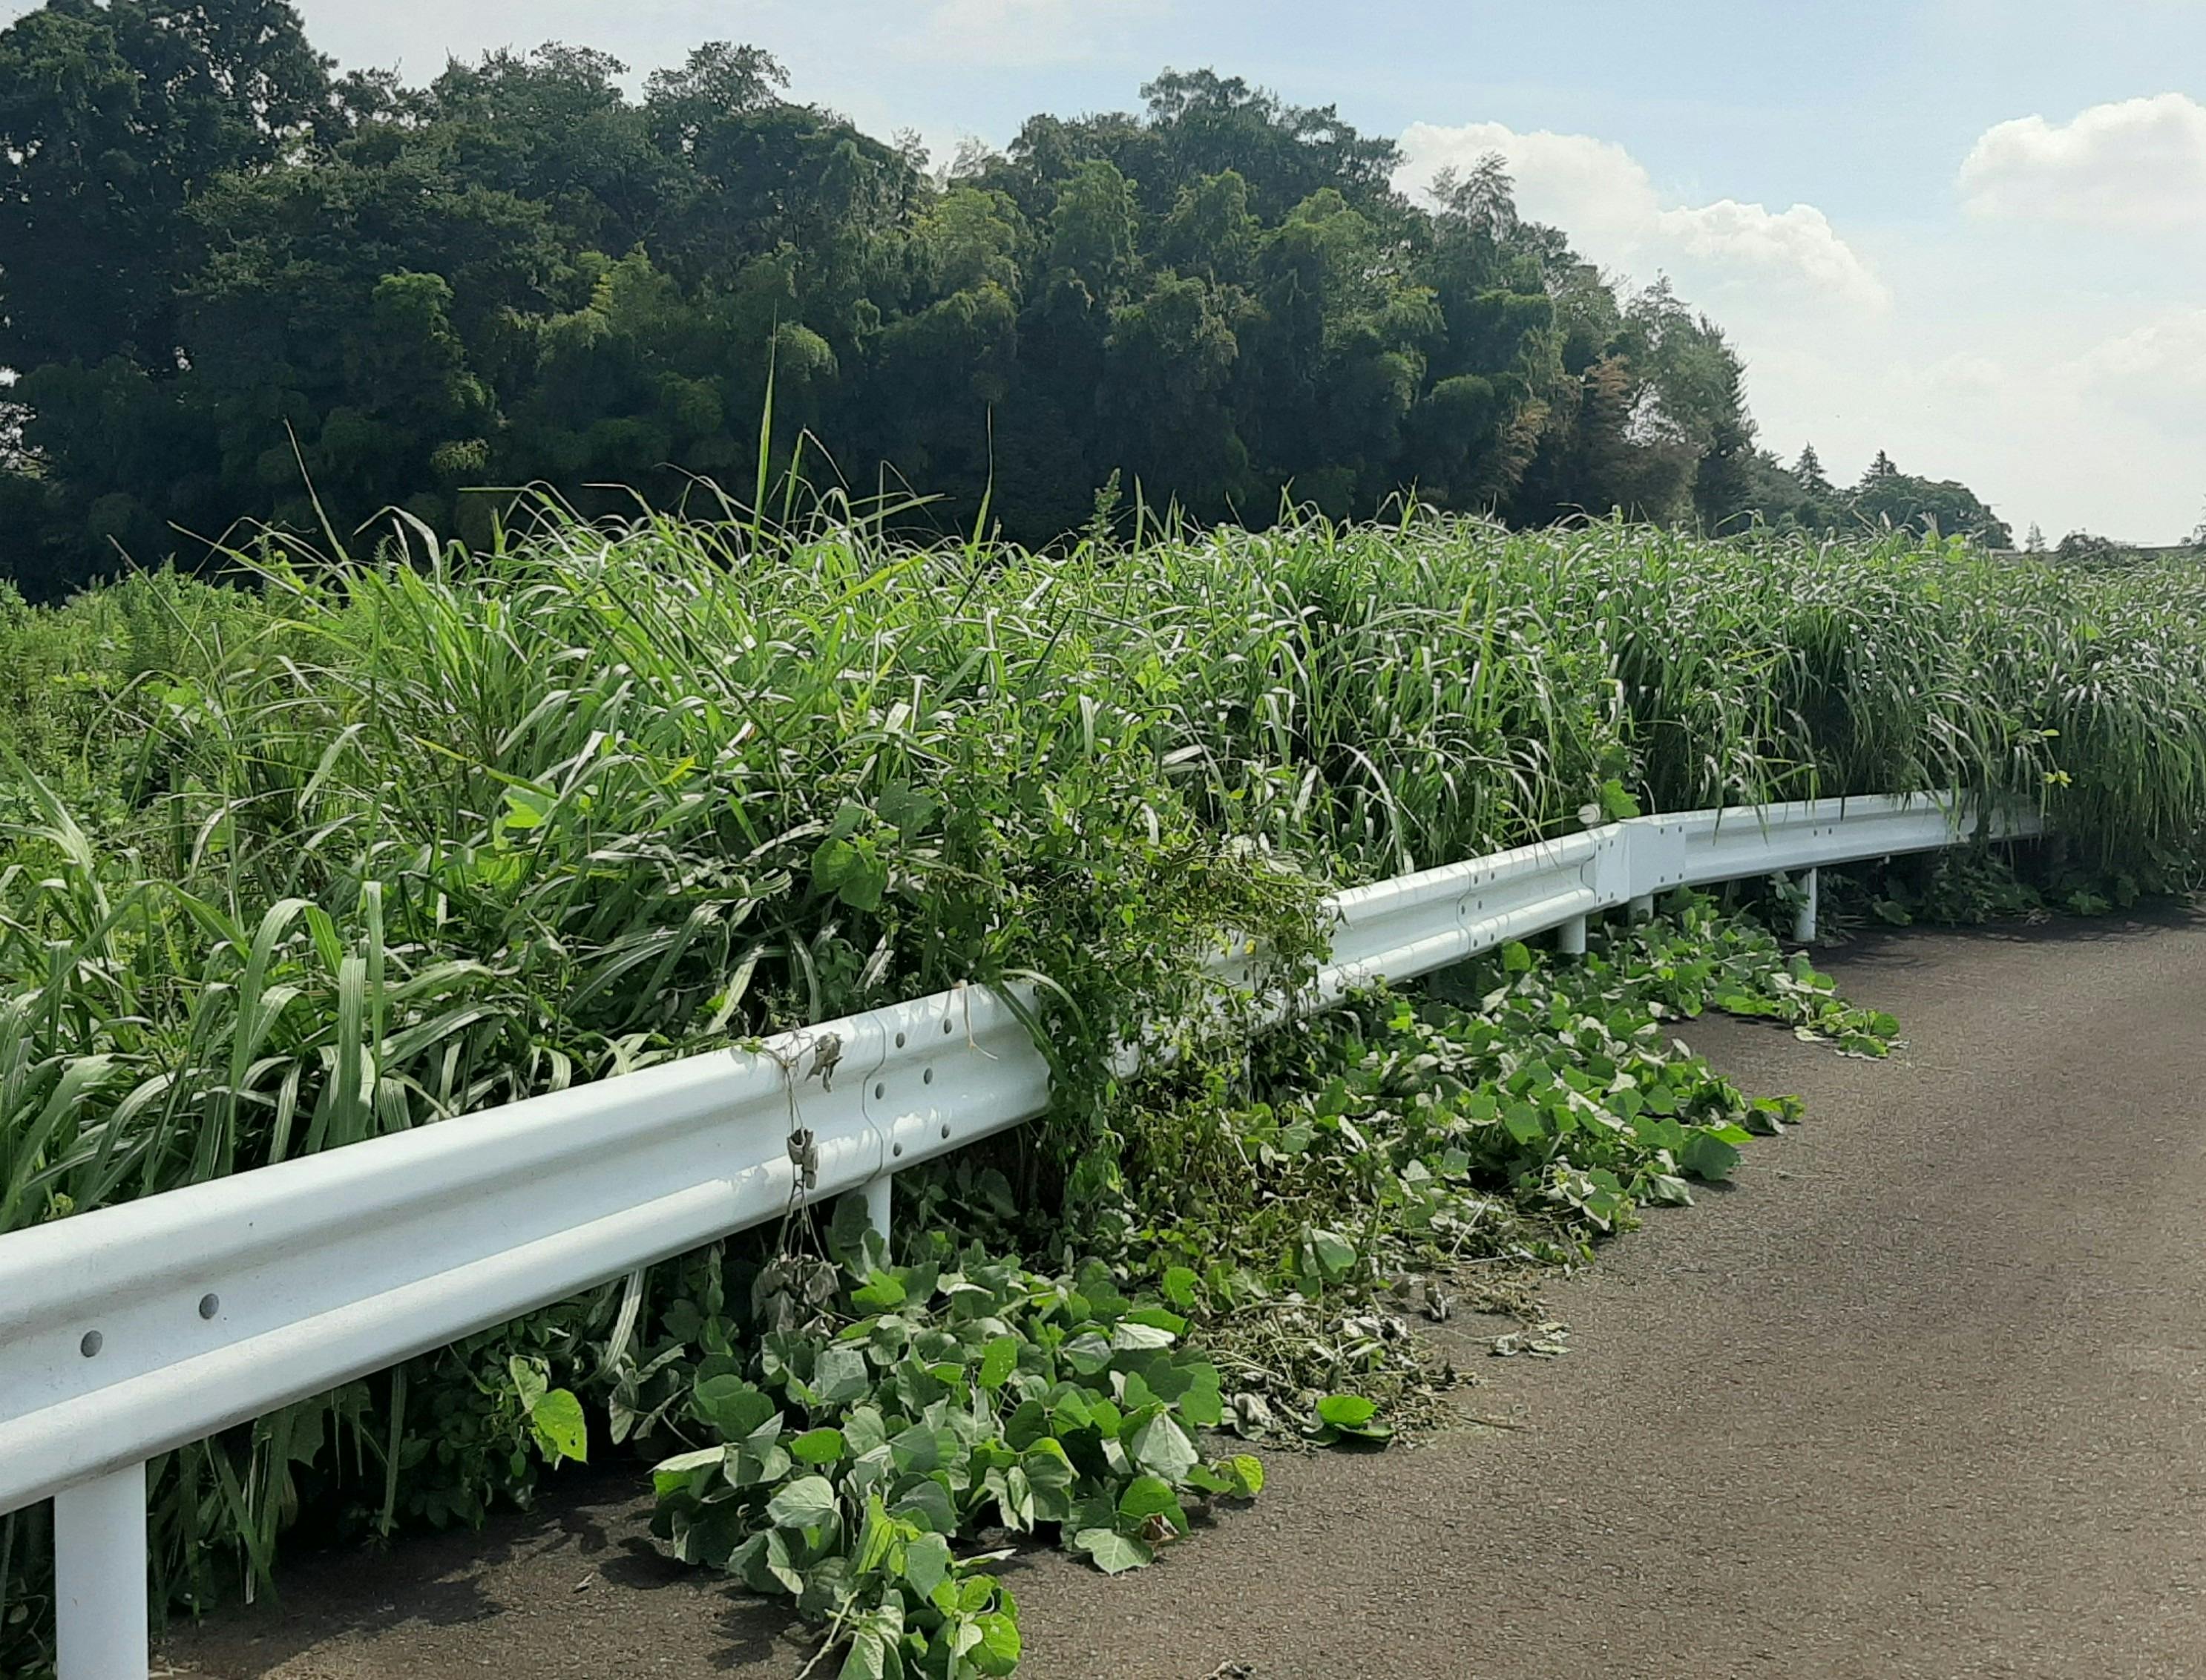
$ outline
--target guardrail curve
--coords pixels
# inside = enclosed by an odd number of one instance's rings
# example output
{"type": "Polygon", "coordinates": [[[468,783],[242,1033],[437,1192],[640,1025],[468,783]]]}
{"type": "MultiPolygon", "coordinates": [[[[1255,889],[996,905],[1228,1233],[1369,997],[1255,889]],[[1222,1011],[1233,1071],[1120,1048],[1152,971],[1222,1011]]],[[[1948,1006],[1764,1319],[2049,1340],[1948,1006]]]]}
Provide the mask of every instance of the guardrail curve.
{"type": "MultiPolygon", "coordinates": [[[[1049,1069],[1012,1002],[981,988],[963,988],[777,1035],[755,1051],[724,1050],[0,1236],[0,1512],[55,1497],[59,1680],[141,1680],[146,1672],[145,1464],[157,1455],[812,1202],[860,1191],[885,1231],[893,1174],[1046,1111],[1049,1069]]],[[[1586,918],[1678,886],[1805,870],[1812,894],[1798,933],[1811,938],[1815,867],[2041,831],[2037,817],[1929,794],[1817,801],[1634,819],[1335,894],[1330,954],[1306,996],[1279,1003],[1280,1012],[1325,1007],[1362,985],[1424,974],[1506,942],[1556,931],[1565,950],[1583,950],[1586,918]]],[[[1220,972],[1245,980],[1250,958],[1225,958],[1220,972]]]]}

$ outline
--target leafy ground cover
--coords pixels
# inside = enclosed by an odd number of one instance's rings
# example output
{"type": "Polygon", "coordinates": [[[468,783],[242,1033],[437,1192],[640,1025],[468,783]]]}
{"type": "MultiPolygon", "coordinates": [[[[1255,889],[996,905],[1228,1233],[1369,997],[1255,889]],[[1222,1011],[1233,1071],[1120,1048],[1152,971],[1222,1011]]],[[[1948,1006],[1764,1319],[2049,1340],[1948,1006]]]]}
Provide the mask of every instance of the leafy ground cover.
{"type": "Polygon", "coordinates": [[[847,1676],[1008,1674],[1021,1650],[1017,1601],[989,1568],[1023,1536],[1048,1534],[1109,1575],[1142,1566],[1191,1533],[1190,1510],[1256,1498],[1265,1473],[1255,1451],[1204,1449],[1224,1438],[1372,1448],[1428,1415],[1439,1384],[1399,1306],[1408,1295],[1440,1316],[1479,1266],[1503,1261],[1514,1277],[1579,1259],[1647,1205],[1690,1202],[1689,1180],[1728,1179],[1751,1133],[1776,1131],[1798,1117],[1796,1102],[1743,1096],[1666,1032],[1707,1006],[1777,1016],[1862,1053],[1883,1053],[1894,1023],[1838,1002],[1827,982],[1754,926],[1681,896],[1669,920],[1615,932],[1582,962],[1555,963],[1518,944],[1416,995],[1381,994],[1266,1040],[1236,1076],[1211,1063],[1175,1091],[1141,1089],[1119,1099],[1135,1171],[1092,1251],[1055,1274],[1002,1257],[1064,1236],[1012,1215],[1001,1175],[934,1171],[895,1263],[850,1199],[824,1233],[796,1218],[731,1293],[718,1249],[691,1267],[669,1340],[647,1355],[670,1395],[657,1421],[694,1445],[657,1465],[658,1530],[677,1558],[717,1566],[826,1624],[821,1649],[847,1676]],[[1142,1172],[1151,1150],[1172,1152],[1174,1171],[1142,1172]]]}
{"type": "MultiPolygon", "coordinates": [[[[1255,932],[1291,967],[1315,951],[1323,891],[1576,828],[1604,813],[1942,785],[2041,801],[2067,851],[2029,892],[2114,897],[2186,880],[2206,806],[2206,587],[2186,568],[2050,569],[1939,545],[1719,544],[1620,525],[1525,536],[1457,520],[1148,538],[1139,546],[903,548],[827,509],[804,533],[647,520],[617,535],[554,521],[480,563],[420,552],[349,564],[266,550],[250,593],[146,575],[56,609],[0,608],[0,1230],[411,1126],[954,982],[1045,977],[1064,1075],[1062,1111],[1005,1155],[913,1188],[914,1229],[960,1233],[954,1250],[896,1254],[895,1266],[1005,1267],[996,1317],[1018,1342],[1016,1379],[951,1387],[961,1416],[1075,1388],[1130,1416],[1185,1400],[1148,1368],[1081,1371],[1048,1342],[1165,1326],[1099,1310],[1083,1262],[1105,1265],[1131,1311],[1177,1318],[1219,1378],[1222,1421],[1347,1435],[1386,1425],[1425,1382],[1395,1326],[1398,1278],[1505,1252],[1557,1255],[1725,1163],[1736,1131],[1785,1117],[1726,1098],[1642,1031],[1658,1009],[1746,1008],[1870,1048],[1885,1034],[1730,923],[1695,916],[1561,978],[1535,963],[1469,992],[1390,999],[1195,1062],[1172,1083],[1127,1093],[1106,1076],[1104,1051],[1145,1020],[1184,1016],[1219,929],[1255,932]]],[[[186,1609],[268,1582],[280,1543],[477,1518],[576,1447],[698,1437],[696,1368],[717,1355],[771,1399],[793,1439],[845,1424],[703,1337],[704,1296],[669,1268],[599,1290],[170,1457],[156,1471],[153,1538],[160,1582],[186,1609]]],[[[851,1610],[882,1651],[988,1639],[1007,1605],[964,1584],[851,1610]]],[[[33,1664],[44,1611],[44,1516],[0,1518],[4,1661],[33,1664]]],[[[837,1541],[792,1570],[912,1556],[892,1482],[864,1549],[871,1504],[839,1491],[837,1541]]],[[[821,1241],[804,1311],[832,1339],[887,1311],[857,1299],[887,1260],[854,1277],[821,1241]]],[[[1973,864],[1971,878],[1879,877],[1864,902],[1912,915],[2010,890],[1973,864]]],[[[937,1287],[912,1305],[911,1348],[966,1348],[959,1306],[937,1287]]],[[[960,1534],[1004,1509],[947,1488],[960,1534]]],[[[932,1402],[874,1395],[881,1415],[917,1427],[932,1402]]],[[[755,1524],[754,1501],[727,1498],[712,1522],[755,1524]]],[[[1180,1502],[1223,1492],[1166,1479],[1180,1502]]]]}

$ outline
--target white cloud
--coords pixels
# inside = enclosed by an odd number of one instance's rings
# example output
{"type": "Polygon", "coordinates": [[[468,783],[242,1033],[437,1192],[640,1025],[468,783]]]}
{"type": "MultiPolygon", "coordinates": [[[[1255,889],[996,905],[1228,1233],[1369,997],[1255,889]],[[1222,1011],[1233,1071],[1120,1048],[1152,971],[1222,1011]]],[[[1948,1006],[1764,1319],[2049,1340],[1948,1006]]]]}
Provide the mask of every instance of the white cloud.
{"type": "Polygon", "coordinates": [[[1819,295],[1865,308],[1881,308],[1890,302],[1890,293],[1861,258],[1839,236],[1821,211],[1810,205],[1795,205],[1780,212],[1727,199],[1705,206],[1664,211],[1656,220],[1662,236],[1684,252],[1708,262],[1749,271],[1756,278],[1797,279],[1819,295]]]}
{"type": "Polygon", "coordinates": [[[1515,131],[1495,122],[1445,127],[1422,122],[1411,125],[1400,138],[1405,160],[1397,184],[1412,192],[1425,188],[1441,167],[1466,170],[1488,154],[1499,153],[1516,182],[1518,206],[1528,217],[1562,227],[1579,250],[1595,262],[1649,279],[1656,269],[1673,273],[1686,295],[1710,300],[1738,288],[1859,313],[1881,312],[1890,304],[1889,290],[1815,206],[1798,204],[1780,211],[1727,198],[1708,205],[1665,206],[1647,169],[1619,145],[1589,135],[1515,131]]]}
{"type": "Polygon", "coordinates": [[[2206,308],[2173,312],[2096,346],[2067,365],[2080,392],[2196,433],[2206,430],[2206,308]]]}
{"type": "Polygon", "coordinates": [[[2042,319],[2027,317],[1976,331],[1934,308],[1901,316],[1890,332],[1827,343],[1800,336],[1750,359],[1750,390],[1768,442],[1790,451],[1798,438],[1811,437],[1836,477],[1857,473],[1875,448],[1887,450],[1905,470],[1960,480],[1985,497],[2020,535],[2035,521],[2054,539],[2078,527],[2137,542],[2173,543],[2193,528],[2206,488],[2206,309],[2172,310],[2070,351],[2055,351],[2044,341],[2042,319]]]}
{"type": "Polygon", "coordinates": [[[1420,192],[1446,167],[1466,174],[1490,153],[1502,156],[1516,182],[1520,208],[1529,216],[1567,228],[1582,249],[1604,262],[1609,252],[1631,245],[1647,230],[1660,210],[1649,172],[1621,146],[1591,136],[1540,131],[1520,134],[1499,123],[1472,123],[1450,128],[1417,122],[1405,130],[1399,140],[1404,160],[1395,182],[1404,192],[1420,192]]]}
{"type": "Polygon", "coordinates": [[[2206,106],[2182,94],[2172,92],[2090,107],[2066,124],[2054,125],[2038,115],[2000,123],[1981,135],[1960,168],[1959,184],[1966,207],[1977,215],[2131,229],[2191,229],[2206,233],[2206,106]]]}
{"type": "MultiPolygon", "coordinates": [[[[1420,123],[1404,134],[1404,190],[1422,190],[1443,165],[1466,170],[1493,152],[1506,161],[1524,214],[1560,227],[1589,259],[1643,281],[1666,271],[1685,299],[1708,308],[1746,360],[1750,399],[1765,444],[1788,458],[1811,439],[1834,477],[1852,478],[1883,448],[1906,470],[1969,483],[2021,533],[2035,519],[2054,538],[2079,526],[2137,541],[2175,541],[2196,522],[2206,471],[2206,310],[2179,285],[2180,265],[2129,264],[2110,279],[2090,241],[2063,241],[2036,256],[1989,225],[1896,223],[1875,229],[1875,265],[1813,205],[1776,210],[1731,199],[1693,204],[1660,190],[1648,169],[1623,146],[1593,135],[1516,131],[1488,122],[1447,128],[1420,123]]],[[[1970,168],[1985,194],[2019,191],[2012,160],[2025,149],[1995,128],[1970,168]]],[[[2175,173],[2164,161],[2149,176],[2165,186],[2175,173]]]]}

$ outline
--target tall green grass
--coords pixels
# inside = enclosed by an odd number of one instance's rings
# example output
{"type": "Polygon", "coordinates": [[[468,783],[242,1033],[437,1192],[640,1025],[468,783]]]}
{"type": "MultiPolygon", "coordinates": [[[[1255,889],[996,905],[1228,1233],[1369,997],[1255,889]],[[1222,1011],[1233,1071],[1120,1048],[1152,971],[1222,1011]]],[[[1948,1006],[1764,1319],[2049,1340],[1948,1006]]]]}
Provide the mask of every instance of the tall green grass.
{"type": "MultiPolygon", "coordinates": [[[[0,605],[0,1230],[462,1114],[699,1048],[962,981],[1041,976],[1073,1092],[1095,1089],[1103,1047],[1195,986],[1198,954],[1227,926],[1306,950],[1321,891],[1577,829],[1584,813],[1952,786],[2042,803],[2079,857],[2154,882],[2191,867],[2206,817],[2206,582],[2180,563],[2089,574],[1926,544],[1718,543],[1623,524],[1519,535],[1474,521],[1414,515],[1389,527],[1295,526],[1032,553],[979,543],[922,549],[826,518],[799,533],[649,517],[617,533],[557,520],[487,560],[421,551],[359,564],[264,551],[253,593],[141,577],[48,612],[0,605]]],[[[265,1577],[278,1530],[301,1509],[356,1524],[471,1518],[492,1498],[527,1492],[496,1397],[474,1382],[518,1344],[574,1370],[602,1367],[617,1314],[611,1296],[581,1302],[179,1455],[159,1469],[155,1533],[164,1574],[193,1599],[265,1577]]],[[[1034,1194],[1076,1197],[1116,1160],[1076,1105],[1035,1161],[1034,1194]]],[[[0,1518],[0,1577],[20,1600],[44,1565],[41,1528],[0,1518]]]]}

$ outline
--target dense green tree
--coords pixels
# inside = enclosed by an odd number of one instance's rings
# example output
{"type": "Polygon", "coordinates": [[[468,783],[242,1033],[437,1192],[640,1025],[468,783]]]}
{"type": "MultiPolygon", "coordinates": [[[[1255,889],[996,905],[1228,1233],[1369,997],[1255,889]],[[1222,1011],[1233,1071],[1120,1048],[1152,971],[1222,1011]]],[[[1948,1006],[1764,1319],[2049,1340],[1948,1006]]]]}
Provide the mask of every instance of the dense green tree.
{"type": "Polygon", "coordinates": [[[394,508],[480,542],[516,490],[544,485],[588,513],[680,501],[707,477],[747,497],[766,423],[768,464],[869,494],[908,485],[941,528],[968,528],[984,506],[1011,536],[1044,542],[1135,506],[1261,522],[1288,500],[1367,515],[1401,493],[1524,522],[1613,509],[1730,531],[1756,521],[1824,527],[1856,516],[1991,531],[1966,491],[1880,473],[1851,497],[1757,450],[1739,359],[1717,327],[1660,285],[1624,296],[1554,229],[1525,221],[1499,159],[1440,179],[1426,206],[1395,194],[1393,143],[1211,70],[1163,73],[1137,111],[1031,118],[1002,153],[971,146],[932,176],[911,142],[885,143],[790,95],[781,65],[757,47],[710,42],[628,94],[625,66],[580,45],[491,53],[413,86],[383,70],[333,74],[277,0],[54,0],[0,31],[0,365],[21,374],[0,403],[0,570],[45,593],[126,560],[205,562],[227,531],[265,523],[353,539],[394,508]]]}
{"type": "Polygon", "coordinates": [[[1824,471],[1819,456],[1810,441],[1804,444],[1791,471],[1802,491],[1810,496],[1828,497],[1834,493],[1834,488],[1824,471]]]}
{"type": "Polygon", "coordinates": [[[1385,200],[1400,157],[1392,141],[1363,135],[1341,120],[1335,107],[1304,108],[1290,105],[1237,77],[1222,77],[1207,69],[1185,74],[1167,70],[1141,90],[1148,105],[1146,126],[1165,164],[1153,190],[1173,198],[1188,183],[1232,169],[1249,183],[1257,212],[1276,219],[1320,190],[1333,189],[1359,204],[1385,200]]]}
{"type": "Polygon", "coordinates": [[[1998,550],[2012,547],[2012,529],[1966,486],[1953,480],[1932,480],[1902,473],[1884,451],[1880,450],[1851,497],[1850,511],[1855,520],[1870,524],[1968,537],[1998,550]]]}
{"type": "Polygon", "coordinates": [[[196,252],[188,202],[224,173],[270,164],[311,130],[331,101],[327,61],[308,48],[295,10],[277,0],[51,0],[0,33],[0,366],[24,370],[47,363],[121,357],[154,372],[174,372],[179,362],[178,293],[196,252]]]}

